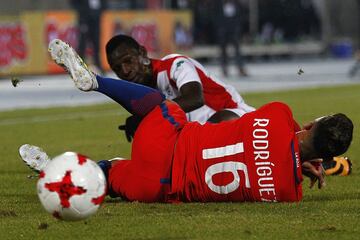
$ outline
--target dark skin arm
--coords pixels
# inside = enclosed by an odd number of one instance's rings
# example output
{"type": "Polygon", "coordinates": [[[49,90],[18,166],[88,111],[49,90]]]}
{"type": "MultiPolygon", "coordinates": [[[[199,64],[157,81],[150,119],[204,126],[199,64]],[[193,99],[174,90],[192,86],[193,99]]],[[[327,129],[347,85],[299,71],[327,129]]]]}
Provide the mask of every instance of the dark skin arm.
{"type": "MultiPolygon", "coordinates": [[[[194,81],[183,85],[180,89],[180,96],[172,100],[175,101],[184,111],[185,112],[189,112],[197,109],[201,107],[205,104],[204,102],[203,91],[202,87],[200,83],[194,81]]],[[[214,123],[218,123],[222,121],[231,120],[235,119],[239,117],[238,115],[230,111],[226,110],[222,110],[217,112],[208,119],[208,121],[214,123]]]]}
{"type": "Polygon", "coordinates": [[[208,120],[208,122],[215,123],[219,123],[219,122],[231,120],[239,118],[239,116],[233,112],[228,110],[221,110],[212,115],[208,120]]]}
{"type": "Polygon", "coordinates": [[[191,82],[184,84],[180,89],[180,96],[172,100],[174,101],[182,108],[184,112],[189,112],[197,109],[203,106],[204,104],[203,90],[201,84],[198,82],[191,82]]]}

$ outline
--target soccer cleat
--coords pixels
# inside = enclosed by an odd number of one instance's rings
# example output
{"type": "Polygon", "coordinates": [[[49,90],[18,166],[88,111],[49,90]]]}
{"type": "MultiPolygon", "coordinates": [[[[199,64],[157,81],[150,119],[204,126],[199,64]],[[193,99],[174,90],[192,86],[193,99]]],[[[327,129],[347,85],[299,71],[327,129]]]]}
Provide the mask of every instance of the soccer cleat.
{"type": "Polygon", "coordinates": [[[339,156],[341,157],[334,157],[332,160],[321,163],[325,171],[325,175],[337,175],[346,176],[351,174],[352,168],[352,163],[348,157],[343,157],[339,156]]]}
{"type": "Polygon", "coordinates": [[[19,149],[19,153],[24,162],[33,170],[37,172],[39,172],[43,170],[49,162],[50,160],[49,156],[47,155],[45,151],[40,148],[39,147],[27,144],[23,144],[19,149]]]}
{"type": "Polygon", "coordinates": [[[77,88],[83,91],[88,91],[92,90],[97,89],[98,85],[95,74],[89,70],[87,66],[73,48],[66,43],[59,39],[53,39],[49,44],[48,50],[52,58],[57,64],[65,69],[69,73],[75,84],[77,88]]]}

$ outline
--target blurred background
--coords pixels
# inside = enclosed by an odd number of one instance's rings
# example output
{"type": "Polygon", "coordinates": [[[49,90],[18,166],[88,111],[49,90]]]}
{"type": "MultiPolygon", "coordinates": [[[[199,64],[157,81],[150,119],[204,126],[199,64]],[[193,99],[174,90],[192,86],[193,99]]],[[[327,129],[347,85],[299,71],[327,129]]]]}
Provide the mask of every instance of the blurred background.
{"type": "MultiPolygon", "coordinates": [[[[218,17],[219,1],[215,0],[100,0],[91,1],[100,14],[98,30],[101,67],[108,70],[104,55],[104,44],[116,33],[126,33],[132,35],[147,48],[152,55],[158,57],[174,52],[184,53],[203,61],[213,61],[219,59],[219,29],[229,27],[233,28],[240,40],[241,52],[246,61],[267,60],[294,57],[318,57],[351,58],[355,54],[359,44],[360,1],[350,0],[238,0],[240,8],[237,13],[239,17],[229,25],[218,17]]],[[[81,26],[79,19],[81,14],[81,5],[79,10],[73,2],[84,5],[86,1],[11,0],[11,2],[3,0],[0,3],[0,63],[1,75],[17,74],[32,74],[53,73],[61,71],[49,61],[43,47],[53,38],[60,38],[71,43],[75,48],[79,49],[81,26]]],[[[94,44],[87,44],[85,53],[92,62],[95,48],[94,44]]],[[[91,30],[96,33],[96,21],[91,30]]],[[[233,50],[227,55],[231,58],[233,50]]],[[[227,12],[232,15],[230,7],[227,12]]]]}
{"type": "MultiPolygon", "coordinates": [[[[112,75],[105,58],[105,44],[114,34],[124,33],[133,36],[138,42],[146,47],[150,56],[159,58],[171,53],[181,53],[197,59],[209,69],[242,91],[258,91],[276,88],[315,86],[322,84],[346,83],[356,80],[360,69],[360,54],[356,54],[360,46],[360,0],[174,0],[67,0],[59,1],[37,0],[0,0],[0,79],[8,79],[12,76],[19,76],[23,78],[50,79],[55,83],[64,72],[61,68],[54,64],[47,52],[47,45],[53,38],[59,38],[71,44],[79,53],[97,72],[112,75]],[[238,58],[242,59],[241,72],[236,65],[238,58]]],[[[0,93],[8,99],[16,93],[0,93]]],[[[48,101],[49,95],[39,100],[39,104],[48,101]]],[[[58,91],[60,86],[65,86],[62,82],[56,85],[58,91]]],[[[42,86],[50,83],[41,82],[42,86]]],[[[74,101],[73,96],[69,102],[74,101]]]]}

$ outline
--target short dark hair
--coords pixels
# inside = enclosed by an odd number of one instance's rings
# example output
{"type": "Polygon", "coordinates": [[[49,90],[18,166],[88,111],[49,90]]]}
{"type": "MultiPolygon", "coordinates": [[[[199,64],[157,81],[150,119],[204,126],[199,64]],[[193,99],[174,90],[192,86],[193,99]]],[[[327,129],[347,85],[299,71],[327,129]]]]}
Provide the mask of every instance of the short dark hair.
{"type": "Polygon", "coordinates": [[[108,63],[116,49],[120,48],[123,49],[134,49],[138,51],[139,51],[141,46],[135,39],[130,36],[121,34],[113,36],[107,43],[106,46],[106,52],[108,63]]]}
{"type": "Polygon", "coordinates": [[[324,159],[328,159],[342,154],[346,152],[350,145],[352,140],[353,132],[353,123],[345,114],[340,113],[324,117],[317,122],[315,126],[313,142],[314,148],[317,153],[320,157],[324,159]]]}

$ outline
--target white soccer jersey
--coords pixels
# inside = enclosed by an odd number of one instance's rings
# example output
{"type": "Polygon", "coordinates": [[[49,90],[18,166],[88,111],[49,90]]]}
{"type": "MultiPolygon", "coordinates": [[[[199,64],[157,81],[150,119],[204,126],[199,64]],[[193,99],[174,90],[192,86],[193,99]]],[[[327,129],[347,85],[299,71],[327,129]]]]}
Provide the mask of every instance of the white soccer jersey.
{"type": "Polygon", "coordinates": [[[157,85],[159,90],[165,95],[167,99],[174,99],[180,95],[179,89],[185,84],[189,82],[198,82],[202,85],[205,102],[204,106],[203,106],[186,114],[189,121],[195,121],[203,123],[217,111],[225,109],[230,110],[241,116],[246,113],[255,110],[253,107],[247,105],[234,87],[226,84],[209,73],[199,62],[191,58],[177,54],[170,54],[160,60],[152,59],[154,79],[157,79],[157,85]]]}

